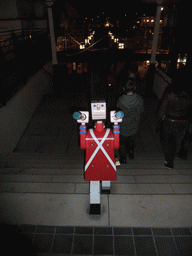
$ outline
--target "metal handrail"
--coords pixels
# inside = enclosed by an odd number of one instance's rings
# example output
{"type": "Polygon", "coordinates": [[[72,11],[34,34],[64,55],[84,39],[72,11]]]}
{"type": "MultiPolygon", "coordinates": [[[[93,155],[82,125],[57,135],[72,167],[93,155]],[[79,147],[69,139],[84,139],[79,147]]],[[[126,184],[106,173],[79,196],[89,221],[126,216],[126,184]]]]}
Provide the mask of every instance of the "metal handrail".
{"type": "MultiPolygon", "coordinates": [[[[25,30],[31,30],[31,28],[23,28],[21,29],[17,29],[4,31],[0,31],[0,33],[3,33],[12,31],[16,31],[19,30],[17,31],[22,30],[20,31],[25,30]]],[[[34,28],[37,29],[46,29],[44,28],[34,28]]],[[[3,27],[0,27],[0,29],[3,29],[3,27]]]]}
{"type": "MultiPolygon", "coordinates": [[[[12,37],[12,35],[16,35],[15,36],[18,41],[24,41],[30,38],[30,36],[32,36],[34,32],[39,34],[47,32],[47,28],[23,28],[21,29],[15,29],[7,31],[0,31],[0,45],[2,52],[4,56],[4,61],[6,58],[6,57],[14,51],[14,40],[12,37]],[[1,39],[2,35],[4,38],[1,39]],[[19,39],[21,40],[18,40],[19,39]]],[[[12,55],[11,59],[13,57],[12,55]]],[[[2,29],[1,27],[0,29],[2,29]]]]}

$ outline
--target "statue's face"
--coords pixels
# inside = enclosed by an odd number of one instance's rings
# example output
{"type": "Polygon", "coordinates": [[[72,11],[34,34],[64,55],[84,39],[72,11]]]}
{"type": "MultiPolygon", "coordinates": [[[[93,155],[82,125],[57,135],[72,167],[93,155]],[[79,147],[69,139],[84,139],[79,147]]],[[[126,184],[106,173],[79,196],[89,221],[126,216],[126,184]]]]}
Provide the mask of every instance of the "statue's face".
{"type": "Polygon", "coordinates": [[[99,120],[106,119],[106,102],[92,102],[91,105],[92,119],[95,120],[99,120]]]}

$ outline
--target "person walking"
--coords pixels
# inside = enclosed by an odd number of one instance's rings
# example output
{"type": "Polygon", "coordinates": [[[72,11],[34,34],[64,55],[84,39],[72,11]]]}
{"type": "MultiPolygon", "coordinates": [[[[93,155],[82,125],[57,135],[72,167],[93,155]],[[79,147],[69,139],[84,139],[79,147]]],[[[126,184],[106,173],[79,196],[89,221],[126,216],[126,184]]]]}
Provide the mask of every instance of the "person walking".
{"type": "MultiPolygon", "coordinates": [[[[181,83],[175,80],[172,84],[167,87],[164,93],[159,106],[157,112],[158,117],[162,120],[160,128],[160,140],[165,159],[164,164],[165,167],[172,169],[174,168],[174,159],[176,154],[179,147],[179,139],[188,131],[190,114],[192,103],[190,94],[185,87],[185,83],[181,83]]],[[[180,156],[182,153],[183,149],[179,148],[180,156]]],[[[182,147],[185,145],[180,145],[182,147]]]]}
{"type": "Polygon", "coordinates": [[[119,147],[120,162],[121,164],[126,163],[126,155],[128,152],[130,159],[134,159],[134,137],[138,130],[140,115],[144,110],[144,103],[142,97],[136,93],[135,94],[136,84],[136,80],[134,75],[128,76],[128,80],[124,87],[123,86],[124,95],[120,96],[117,102],[117,109],[122,111],[124,112],[124,116],[123,120],[121,124],[120,132],[120,149],[119,147]]]}

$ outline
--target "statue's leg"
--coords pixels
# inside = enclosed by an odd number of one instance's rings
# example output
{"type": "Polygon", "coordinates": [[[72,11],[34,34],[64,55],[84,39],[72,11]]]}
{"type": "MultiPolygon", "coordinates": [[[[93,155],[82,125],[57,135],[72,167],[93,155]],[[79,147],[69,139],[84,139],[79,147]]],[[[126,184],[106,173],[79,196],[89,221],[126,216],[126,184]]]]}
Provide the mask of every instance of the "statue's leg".
{"type": "Polygon", "coordinates": [[[100,181],[90,181],[90,214],[100,214],[100,181]]]}
{"type": "Polygon", "coordinates": [[[110,188],[111,182],[109,181],[102,181],[102,193],[105,194],[109,194],[110,192],[110,188]]]}

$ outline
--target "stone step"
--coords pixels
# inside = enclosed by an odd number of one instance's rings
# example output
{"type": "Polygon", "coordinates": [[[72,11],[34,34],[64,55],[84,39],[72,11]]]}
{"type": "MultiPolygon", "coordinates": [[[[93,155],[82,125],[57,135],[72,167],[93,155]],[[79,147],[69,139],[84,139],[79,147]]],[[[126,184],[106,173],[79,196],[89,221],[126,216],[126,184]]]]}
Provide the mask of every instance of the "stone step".
{"type": "MultiPolygon", "coordinates": [[[[67,156],[63,155],[59,156],[45,155],[34,155],[36,156],[30,155],[10,156],[6,158],[6,161],[9,162],[13,162],[30,161],[41,162],[39,161],[46,162],[44,161],[53,162],[65,162],[65,163],[70,161],[73,162],[80,162],[80,163],[84,161],[84,154],[80,155],[74,155],[76,156],[69,155],[67,156]]],[[[150,162],[158,163],[162,163],[162,159],[159,157],[153,156],[155,157],[149,157],[137,156],[133,159],[135,160],[130,161],[128,157],[127,162],[127,163],[136,162],[152,163],[150,162]]],[[[175,158],[175,163],[191,163],[192,165],[192,159],[184,160],[179,158],[175,158]]]]}
{"type": "MultiPolygon", "coordinates": [[[[23,159],[24,160],[33,159],[38,160],[38,159],[54,161],[57,160],[73,161],[74,159],[79,161],[84,160],[84,156],[85,152],[83,149],[82,151],[74,152],[76,153],[66,155],[66,153],[58,153],[60,152],[52,153],[41,153],[37,152],[37,153],[30,152],[26,153],[22,152],[15,152],[6,157],[7,161],[18,161],[23,159]]],[[[152,153],[140,153],[135,155],[135,159],[133,161],[137,160],[151,162],[157,161],[162,162],[164,157],[161,154],[157,153],[152,154],[152,153]]],[[[192,165],[192,155],[189,155],[188,159],[186,160],[181,159],[176,156],[174,161],[175,163],[179,162],[184,163],[191,163],[192,165]]],[[[129,157],[127,160],[129,161],[129,157]]]]}
{"type": "MultiPolygon", "coordinates": [[[[10,173],[5,173],[0,175],[0,193],[6,192],[13,193],[56,193],[60,194],[89,193],[89,182],[84,181],[84,174],[82,169],[80,174],[75,174],[54,174],[56,173],[48,174],[43,173],[39,174],[33,173],[34,174],[10,173]]],[[[132,173],[128,171],[126,175],[122,175],[119,173],[117,173],[117,180],[111,182],[111,193],[114,194],[159,194],[192,194],[192,173],[184,175],[178,174],[176,170],[172,170],[171,169],[172,173],[164,172],[164,174],[141,175],[141,173],[132,173]]]]}
{"type": "MultiPolygon", "coordinates": [[[[90,188],[89,182],[73,183],[68,182],[64,183],[60,182],[60,183],[33,182],[24,183],[22,182],[0,182],[0,193],[34,193],[42,194],[40,193],[55,194],[90,194],[89,188],[90,188]]],[[[179,195],[179,194],[186,195],[192,195],[192,183],[176,184],[136,184],[132,183],[128,184],[123,184],[115,182],[112,182],[111,187],[110,194],[113,195],[113,194],[126,195],[132,194],[139,195],[179,195]]]]}
{"type": "MultiPolygon", "coordinates": [[[[31,161],[9,162],[8,161],[5,167],[10,168],[43,168],[50,169],[48,168],[63,169],[75,169],[84,168],[84,163],[72,162],[67,162],[69,163],[56,161],[55,162],[41,161],[42,160],[37,161],[33,160],[31,161]]],[[[149,160],[147,161],[132,161],[129,163],[122,165],[118,166],[119,169],[161,169],[165,168],[163,164],[164,163],[159,161],[155,162],[150,162],[149,160]]],[[[191,163],[186,163],[179,162],[181,163],[175,163],[174,166],[175,169],[191,169],[192,165],[191,163]]]]}
{"type": "MultiPolygon", "coordinates": [[[[7,157],[7,163],[5,167],[0,170],[0,193],[32,193],[65,194],[89,194],[89,182],[84,182],[84,156],[82,153],[82,157],[63,156],[62,154],[54,154],[46,153],[42,154],[36,153],[13,153],[7,157]]],[[[152,195],[192,194],[192,163],[191,158],[187,160],[183,160],[178,158],[175,159],[175,168],[172,170],[164,168],[162,157],[155,155],[146,155],[142,154],[133,160],[128,159],[127,164],[118,166],[117,169],[117,181],[112,181],[111,194],[122,194],[126,195],[130,194],[143,195],[145,194],[152,195]]]]}
{"type": "MultiPolygon", "coordinates": [[[[84,172],[84,168],[33,168],[22,168],[14,167],[12,168],[1,168],[0,170],[0,174],[12,174],[16,175],[18,174],[37,175],[80,175],[84,172]]],[[[120,168],[118,165],[117,170],[117,174],[122,176],[131,175],[133,176],[138,175],[136,176],[143,175],[191,175],[192,173],[192,169],[173,169],[171,170],[163,167],[158,169],[152,168],[151,169],[147,168],[120,168]]]]}
{"type": "MultiPolygon", "coordinates": [[[[26,182],[26,183],[30,182],[39,183],[37,182],[56,183],[65,183],[69,182],[74,183],[78,183],[85,182],[84,179],[84,174],[82,171],[81,174],[30,174],[32,175],[26,174],[0,174],[0,182],[26,182]]],[[[178,175],[164,174],[158,175],[160,174],[146,175],[131,175],[130,173],[126,175],[122,175],[119,173],[117,173],[117,180],[112,182],[124,184],[131,183],[145,183],[147,184],[152,183],[156,184],[165,183],[179,184],[184,183],[192,183],[192,174],[178,175]]]]}
{"type": "MultiPolygon", "coordinates": [[[[52,158],[57,159],[70,158],[70,156],[66,156],[66,154],[62,153],[44,153],[28,152],[29,153],[23,152],[15,152],[6,157],[9,159],[26,158],[52,158]]],[[[83,151],[84,150],[80,151],[83,155],[83,151]]]]}
{"type": "Polygon", "coordinates": [[[43,158],[26,157],[22,158],[21,157],[19,158],[10,158],[6,160],[7,164],[16,164],[23,163],[25,162],[26,164],[30,163],[34,163],[38,164],[40,163],[55,164],[64,164],[68,163],[73,164],[80,164],[84,162],[84,159],[78,158],[79,157],[73,158],[63,157],[63,159],[61,158],[55,159],[57,158],[52,158],[52,159],[47,157],[45,158],[41,157],[43,158]]]}
{"type": "Polygon", "coordinates": [[[19,162],[13,163],[8,163],[7,162],[6,167],[11,168],[15,167],[20,168],[57,168],[66,169],[75,168],[80,169],[78,168],[83,168],[83,162],[82,164],[78,163],[57,163],[59,162],[51,163],[47,163],[47,161],[43,163],[44,162],[39,162],[39,163],[34,161],[35,162],[23,162],[17,163],[19,162]]]}

